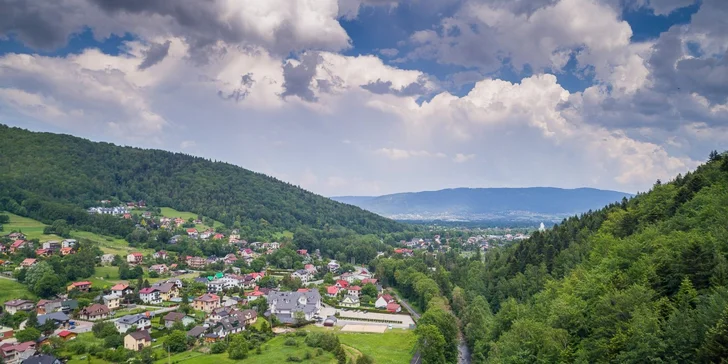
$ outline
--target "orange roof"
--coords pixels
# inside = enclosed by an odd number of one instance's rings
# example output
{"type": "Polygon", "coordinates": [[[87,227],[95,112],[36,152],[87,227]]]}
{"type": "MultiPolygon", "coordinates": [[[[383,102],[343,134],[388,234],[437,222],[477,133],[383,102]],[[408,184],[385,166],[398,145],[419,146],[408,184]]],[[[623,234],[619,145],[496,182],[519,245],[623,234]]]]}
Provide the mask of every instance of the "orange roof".
{"type": "Polygon", "coordinates": [[[123,290],[129,287],[129,285],[127,284],[119,283],[110,288],[112,289],[110,290],[123,290]]]}
{"type": "Polygon", "coordinates": [[[76,334],[72,332],[67,330],[64,330],[58,333],[59,338],[60,337],[65,338],[65,337],[70,335],[73,334],[75,335],[76,334]]]}
{"type": "Polygon", "coordinates": [[[72,283],[72,286],[77,287],[79,286],[92,285],[92,282],[88,281],[82,281],[80,282],[76,282],[72,283]]]}

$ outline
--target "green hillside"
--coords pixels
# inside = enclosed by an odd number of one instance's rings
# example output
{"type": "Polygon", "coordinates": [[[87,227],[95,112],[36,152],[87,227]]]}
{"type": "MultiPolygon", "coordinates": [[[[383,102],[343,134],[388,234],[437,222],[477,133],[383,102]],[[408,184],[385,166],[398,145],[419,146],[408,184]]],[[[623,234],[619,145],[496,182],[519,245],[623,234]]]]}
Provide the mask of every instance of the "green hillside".
{"type": "MultiPolygon", "coordinates": [[[[565,221],[552,229],[512,246],[466,257],[454,252],[429,262],[417,257],[403,260],[382,259],[375,263],[382,279],[394,283],[403,294],[424,307],[432,307],[433,294],[439,290],[461,322],[461,329],[472,352],[473,363],[551,363],[560,362],[601,363],[696,362],[701,363],[724,362],[728,355],[728,154],[711,153],[710,161],[696,170],[667,183],[657,182],[650,192],[565,221]]],[[[445,335],[444,356],[454,358],[455,347],[445,335]]]]}
{"type": "Polygon", "coordinates": [[[131,227],[131,223],[100,217],[90,217],[81,209],[98,205],[98,200],[109,199],[124,202],[142,200],[153,206],[165,206],[206,216],[231,226],[235,223],[255,229],[270,229],[278,231],[291,231],[300,226],[319,228],[341,227],[360,233],[371,233],[402,230],[400,224],[352,206],[335,202],[279,180],[226,163],[212,161],[179,153],[117,146],[109,143],[97,143],[67,135],[34,132],[0,125],[0,208],[49,223],[60,218],[89,231],[99,231],[124,237],[131,227]]]}

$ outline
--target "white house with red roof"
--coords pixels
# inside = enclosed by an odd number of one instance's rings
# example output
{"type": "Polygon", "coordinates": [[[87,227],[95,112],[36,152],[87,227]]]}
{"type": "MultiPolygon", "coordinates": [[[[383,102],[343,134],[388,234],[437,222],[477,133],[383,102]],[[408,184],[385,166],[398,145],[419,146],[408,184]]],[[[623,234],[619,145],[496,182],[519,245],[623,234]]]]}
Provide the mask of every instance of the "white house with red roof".
{"type": "Polygon", "coordinates": [[[21,267],[30,267],[36,264],[37,262],[37,260],[33,258],[25,258],[20,264],[21,267]]]}
{"type": "Polygon", "coordinates": [[[199,234],[197,230],[198,229],[192,228],[188,228],[186,231],[188,236],[191,238],[195,239],[198,238],[199,234]]]}
{"type": "Polygon", "coordinates": [[[20,240],[16,240],[11,244],[10,248],[10,252],[13,253],[23,248],[29,243],[24,240],[22,240],[18,239],[20,240]]]}
{"type": "Polygon", "coordinates": [[[153,254],[153,258],[158,259],[166,260],[168,257],[167,251],[161,250],[159,251],[158,251],[153,254]]]}
{"type": "Polygon", "coordinates": [[[359,296],[361,291],[361,287],[357,286],[350,286],[349,288],[348,286],[347,293],[348,295],[357,296],[357,297],[359,296]]]}
{"type": "Polygon", "coordinates": [[[325,289],[327,290],[326,296],[334,298],[335,297],[337,297],[339,290],[340,289],[335,286],[329,286],[325,289]]]}
{"type": "Polygon", "coordinates": [[[343,289],[348,287],[350,283],[345,280],[341,280],[341,279],[336,281],[335,286],[340,289],[343,289]]]}
{"type": "Polygon", "coordinates": [[[140,299],[145,303],[150,304],[160,304],[162,301],[159,289],[151,287],[139,290],[139,295],[140,299]]]}
{"type": "Polygon", "coordinates": [[[134,252],[127,255],[127,262],[130,264],[139,264],[143,262],[143,254],[139,252],[134,252]]]}
{"type": "Polygon", "coordinates": [[[386,308],[388,312],[393,313],[397,313],[401,311],[401,307],[399,304],[395,303],[389,303],[386,308]]]}

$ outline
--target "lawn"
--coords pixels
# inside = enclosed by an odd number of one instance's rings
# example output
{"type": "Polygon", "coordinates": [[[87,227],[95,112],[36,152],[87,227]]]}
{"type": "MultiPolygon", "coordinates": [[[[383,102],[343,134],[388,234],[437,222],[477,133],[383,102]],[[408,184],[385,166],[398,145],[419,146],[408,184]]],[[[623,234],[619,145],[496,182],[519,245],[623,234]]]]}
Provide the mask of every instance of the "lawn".
{"type": "Polygon", "coordinates": [[[0,212],[3,214],[9,216],[10,222],[2,225],[4,229],[3,234],[9,233],[13,231],[19,231],[26,235],[27,240],[38,239],[42,242],[52,240],[62,240],[64,239],[54,234],[47,235],[42,232],[47,225],[39,221],[29,218],[23,217],[7,212],[0,212]]]}
{"type": "MultiPolygon", "coordinates": [[[[414,354],[413,350],[416,341],[416,337],[413,330],[398,329],[388,330],[383,333],[366,333],[342,332],[338,327],[333,329],[342,343],[350,354],[355,350],[372,357],[377,364],[389,364],[408,363],[414,354]]],[[[330,331],[330,328],[322,328],[314,326],[308,326],[304,330],[317,331],[330,331]]]]}
{"type": "Polygon", "coordinates": [[[96,267],[94,276],[87,279],[93,283],[93,287],[103,288],[105,286],[112,286],[120,281],[119,274],[119,268],[114,266],[105,266],[101,267],[96,267]]]}
{"type": "MultiPolygon", "coordinates": [[[[187,220],[191,217],[195,221],[199,215],[191,212],[183,212],[167,207],[161,207],[161,215],[165,217],[172,218],[176,218],[178,217],[187,220]]],[[[204,224],[196,224],[195,227],[198,231],[204,231],[210,227],[204,224]]],[[[213,228],[220,226],[223,224],[215,220],[213,228]]]]}
{"type": "Polygon", "coordinates": [[[284,238],[289,240],[293,239],[294,233],[289,231],[285,231],[283,232],[277,232],[273,234],[273,239],[276,240],[283,240],[284,238]]]}
{"type": "MultiPolygon", "coordinates": [[[[198,352],[185,352],[175,355],[170,358],[171,362],[195,364],[212,364],[235,363],[256,364],[279,363],[285,363],[289,355],[297,356],[302,359],[307,351],[314,355],[316,350],[305,345],[301,336],[294,339],[299,343],[297,347],[282,345],[287,338],[280,336],[272,339],[263,345],[261,354],[255,354],[255,350],[250,352],[248,358],[241,360],[230,360],[227,353],[219,354],[202,354],[198,352]]],[[[324,352],[323,355],[304,361],[305,363],[322,364],[330,364],[337,363],[332,353],[324,352]]],[[[169,361],[166,357],[156,362],[159,364],[164,364],[169,361]]]]}
{"type": "Polygon", "coordinates": [[[140,252],[146,255],[155,252],[151,249],[145,249],[129,247],[129,245],[127,241],[123,239],[106,236],[90,232],[84,231],[73,230],[71,234],[74,239],[87,239],[96,242],[104,253],[125,256],[132,252],[140,252]]]}
{"type": "Polygon", "coordinates": [[[27,290],[26,286],[13,280],[2,278],[0,278],[0,302],[5,302],[14,299],[23,298],[34,299],[35,297],[32,293],[27,290]]]}

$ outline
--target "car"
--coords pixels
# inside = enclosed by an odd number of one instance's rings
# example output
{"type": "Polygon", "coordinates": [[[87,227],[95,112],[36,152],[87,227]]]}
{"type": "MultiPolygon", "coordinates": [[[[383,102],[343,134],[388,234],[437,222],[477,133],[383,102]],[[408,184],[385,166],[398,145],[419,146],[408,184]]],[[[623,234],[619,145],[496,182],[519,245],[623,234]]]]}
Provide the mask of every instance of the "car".
{"type": "Polygon", "coordinates": [[[392,324],[388,324],[388,329],[391,329],[389,330],[393,329],[393,325],[392,324]]]}

